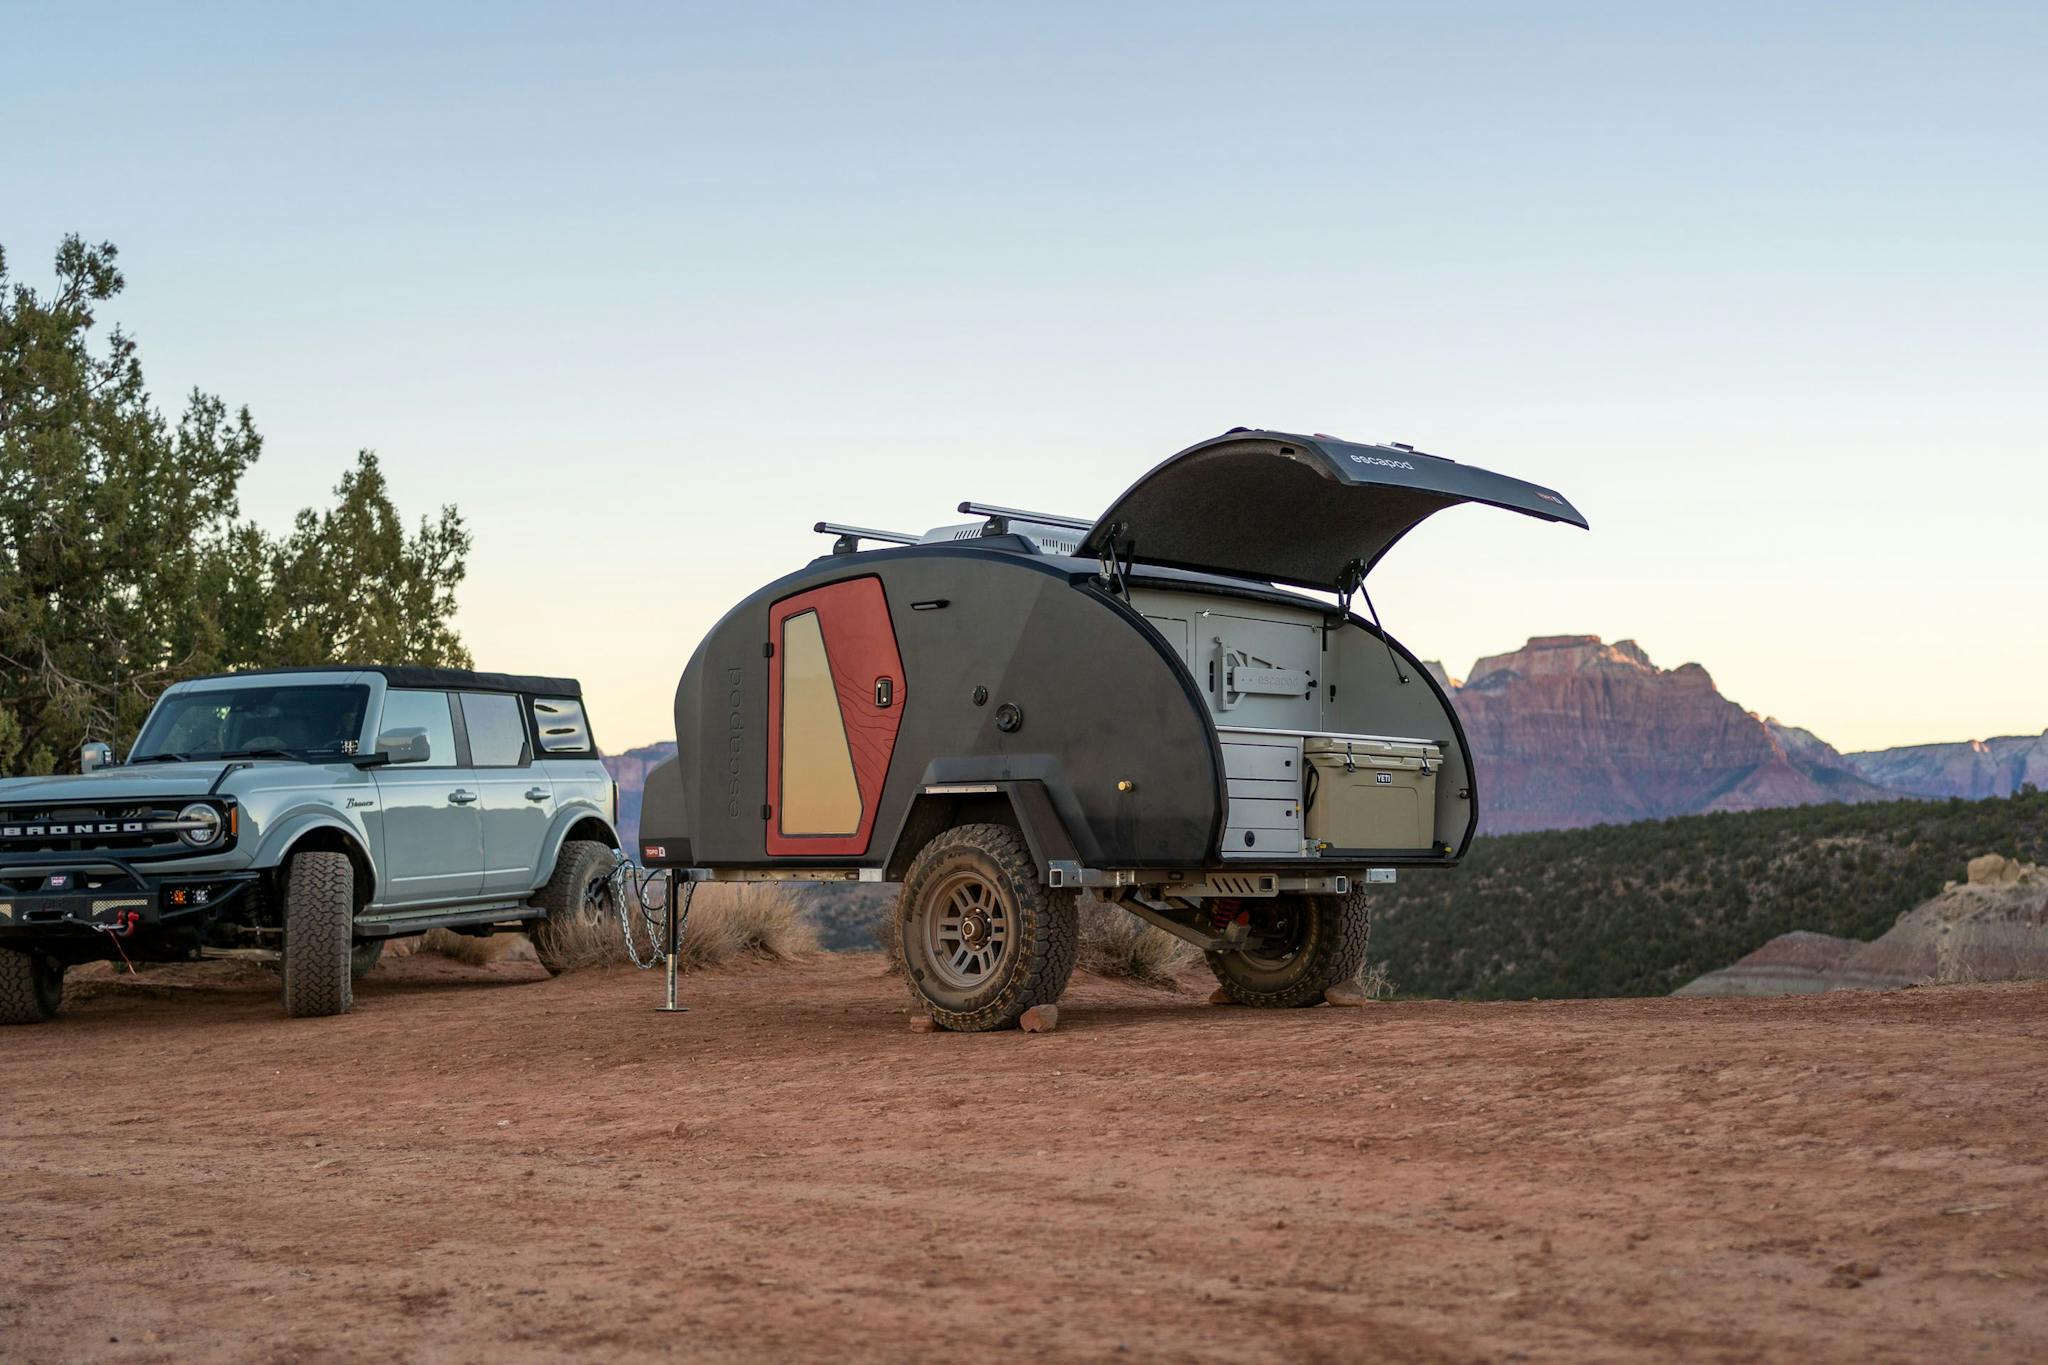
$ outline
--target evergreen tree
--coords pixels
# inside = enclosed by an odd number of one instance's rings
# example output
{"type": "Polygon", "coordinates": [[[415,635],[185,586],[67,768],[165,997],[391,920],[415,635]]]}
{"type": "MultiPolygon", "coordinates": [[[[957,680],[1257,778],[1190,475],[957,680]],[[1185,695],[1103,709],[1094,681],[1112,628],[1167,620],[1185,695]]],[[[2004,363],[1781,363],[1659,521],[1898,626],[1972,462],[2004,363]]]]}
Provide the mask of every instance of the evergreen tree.
{"type": "Polygon", "coordinates": [[[56,252],[54,288],[47,295],[11,280],[0,250],[0,774],[47,773],[66,765],[80,743],[97,738],[125,749],[158,692],[180,678],[223,668],[334,661],[468,663],[451,619],[470,539],[453,507],[406,535],[375,456],[365,451],[337,488],[334,508],[303,513],[281,541],[239,518],[238,488],[263,446],[249,412],[195,389],[175,424],[149,398],[133,339],[115,327],[95,349],[96,309],[123,289],[115,247],[71,237],[56,252]]]}

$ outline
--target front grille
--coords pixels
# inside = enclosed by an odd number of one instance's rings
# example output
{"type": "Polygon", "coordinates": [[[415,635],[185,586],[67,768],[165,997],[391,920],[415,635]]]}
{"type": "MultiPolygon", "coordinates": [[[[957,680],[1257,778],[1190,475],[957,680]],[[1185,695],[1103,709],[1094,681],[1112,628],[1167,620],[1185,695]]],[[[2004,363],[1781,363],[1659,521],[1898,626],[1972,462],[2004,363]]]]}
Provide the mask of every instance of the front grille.
{"type": "Polygon", "coordinates": [[[93,805],[43,806],[0,806],[0,860],[21,853],[79,853],[128,857],[197,852],[170,826],[190,799],[175,804],[115,802],[93,805]]]}

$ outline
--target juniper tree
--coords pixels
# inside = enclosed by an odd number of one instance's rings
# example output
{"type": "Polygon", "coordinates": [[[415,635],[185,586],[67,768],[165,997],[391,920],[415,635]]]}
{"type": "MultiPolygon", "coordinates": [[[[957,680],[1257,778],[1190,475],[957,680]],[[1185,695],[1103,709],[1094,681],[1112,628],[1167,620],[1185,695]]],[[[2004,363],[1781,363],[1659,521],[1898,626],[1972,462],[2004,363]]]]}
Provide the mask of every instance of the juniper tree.
{"type": "Polygon", "coordinates": [[[366,451],[337,487],[334,507],[302,512],[290,534],[278,539],[239,517],[238,488],[263,447],[250,413],[195,388],[173,422],[147,392],[134,340],[116,326],[95,346],[96,311],[124,288],[115,247],[70,236],[55,253],[55,286],[45,294],[11,279],[0,250],[0,773],[50,773],[88,738],[126,747],[158,691],[181,677],[223,668],[358,659],[381,662],[467,663],[451,619],[470,539],[453,507],[406,535],[375,456],[366,451]]]}

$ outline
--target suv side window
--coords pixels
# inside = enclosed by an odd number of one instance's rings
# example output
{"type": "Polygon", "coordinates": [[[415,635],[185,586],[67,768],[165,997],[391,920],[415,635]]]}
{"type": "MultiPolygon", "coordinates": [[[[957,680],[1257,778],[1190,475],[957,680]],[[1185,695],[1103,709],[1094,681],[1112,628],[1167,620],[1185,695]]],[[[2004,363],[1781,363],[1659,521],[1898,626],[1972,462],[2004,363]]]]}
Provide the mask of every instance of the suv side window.
{"type": "Polygon", "coordinates": [[[462,693],[459,698],[470,747],[472,766],[479,768],[511,768],[528,766],[530,759],[526,731],[522,720],[518,697],[502,694],[462,693]]]}
{"type": "Polygon", "coordinates": [[[533,714],[541,754],[572,754],[588,756],[593,748],[589,728],[581,702],[575,699],[553,698],[536,698],[533,702],[533,714]]]}
{"type": "Polygon", "coordinates": [[[378,735],[399,729],[422,728],[427,732],[431,755],[425,763],[407,766],[430,768],[451,768],[459,766],[450,696],[445,692],[391,689],[386,692],[378,735]]]}

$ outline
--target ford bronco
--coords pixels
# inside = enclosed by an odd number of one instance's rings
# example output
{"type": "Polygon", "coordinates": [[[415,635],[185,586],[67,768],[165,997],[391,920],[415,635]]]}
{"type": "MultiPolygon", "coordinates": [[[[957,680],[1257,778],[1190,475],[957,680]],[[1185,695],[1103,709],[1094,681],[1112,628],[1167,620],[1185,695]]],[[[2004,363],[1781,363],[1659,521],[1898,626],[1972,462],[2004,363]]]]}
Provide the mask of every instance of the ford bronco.
{"type": "Polygon", "coordinates": [[[371,969],[386,941],[440,927],[471,936],[524,928],[550,972],[565,966],[555,929],[602,906],[616,860],[616,790],[599,759],[575,680],[422,668],[339,666],[243,672],[179,682],[159,697],[125,762],[116,764],[103,743],[84,746],[80,775],[0,780],[0,1023],[40,1023],[58,1011],[67,968],[98,959],[141,964],[239,956],[277,964],[288,1016],[338,1015],[352,1007],[352,979],[371,969]]]}

